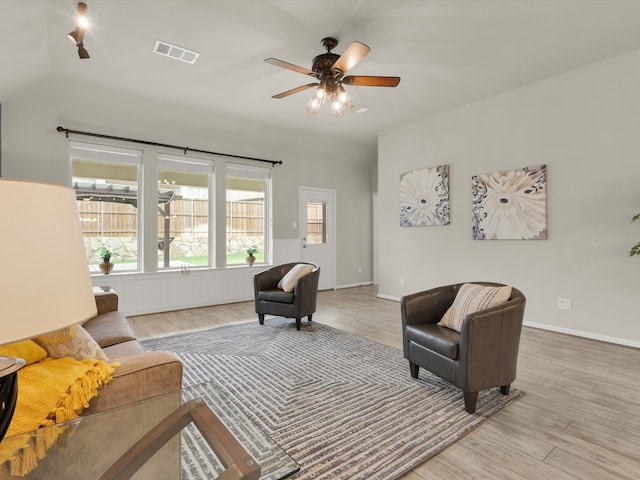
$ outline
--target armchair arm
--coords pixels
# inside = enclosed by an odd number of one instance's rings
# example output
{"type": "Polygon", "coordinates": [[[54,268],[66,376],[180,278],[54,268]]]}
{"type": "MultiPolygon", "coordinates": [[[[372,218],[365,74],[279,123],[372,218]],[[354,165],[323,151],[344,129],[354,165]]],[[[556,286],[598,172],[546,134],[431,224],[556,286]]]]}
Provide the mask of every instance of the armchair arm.
{"type": "Polygon", "coordinates": [[[460,378],[460,387],[467,391],[477,391],[497,385],[501,386],[508,385],[514,381],[516,377],[518,351],[523,321],[525,298],[513,298],[504,304],[471,314],[464,318],[460,337],[459,360],[462,367],[459,371],[467,378],[460,378]]]}
{"type": "Polygon", "coordinates": [[[407,325],[432,324],[439,322],[453,302],[457,292],[453,285],[448,286],[444,286],[402,297],[401,302],[401,311],[403,330],[407,325]]]}
{"type": "Polygon", "coordinates": [[[311,312],[311,313],[315,312],[320,269],[319,267],[316,270],[298,279],[294,288],[294,301],[298,310],[298,314],[303,316],[311,312]]]}

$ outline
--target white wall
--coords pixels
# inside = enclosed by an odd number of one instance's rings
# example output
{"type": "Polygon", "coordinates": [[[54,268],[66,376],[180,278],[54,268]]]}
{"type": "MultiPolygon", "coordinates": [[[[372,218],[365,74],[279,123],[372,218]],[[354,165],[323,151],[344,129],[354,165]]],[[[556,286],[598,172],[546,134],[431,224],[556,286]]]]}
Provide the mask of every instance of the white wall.
{"type": "Polygon", "coordinates": [[[381,133],[379,137],[379,165],[380,259],[379,292],[382,297],[393,298],[439,285],[465,281],[484,280],[508,283],[520,288],[527,297],[526,324],[640,347],[640,294],[640,258],[627,256],[631,246],[640,239],[640,224],[630,224],[630,217],[640,209],[640,51],[632,53],[381,133]],[[471,241],[471,175],[540,164],[547,164],[548,240],[535,241],[471,241]],[[439,164],[450,164],[451,226],[399,228],[399,181],[400,173],[439,164]],[[557,309],[558,296],[572,299],[572,311],[557,309]]]}
{"type": "MultiPolygon", "coordinates": [[[[63,134],[56,132],[56,126],[177,145],[200,149],[284,161],[273,169],[273,229],[276,258],[299,258],[297,230],[292,229],[292,221],[298,219],[298,186],[336,189],[337,205],[337,286],[371,282],[371,173],[376,161],[376,145],[367,146],[335,139],[319,138],[296,131],[287,131],[226,115],[150,100],[142,97],[62,78],[49,78],[2,100],[2,176],[65,184],[69,181],[68,143],[63,134]],[[363,274],[358,274],[358,266],[363,266],[363,274]]],[[[100,143],[100,139],[74,137],[78,140],[100,143]]],[[[212,295],[212,302],[220,303],[220,295],[212,295]]],[[[239,300],[237,296],[229,296],[229,300],[239,300]]],[[[224,280],[217,273],[214,278],[224,280]]]]}

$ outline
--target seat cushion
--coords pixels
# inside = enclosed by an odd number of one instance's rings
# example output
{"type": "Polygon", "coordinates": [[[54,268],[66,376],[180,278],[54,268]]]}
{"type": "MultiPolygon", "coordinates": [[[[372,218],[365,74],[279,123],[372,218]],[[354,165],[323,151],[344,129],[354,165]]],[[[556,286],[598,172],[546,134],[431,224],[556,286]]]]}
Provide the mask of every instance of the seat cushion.
{"type": "Polygon", "coordinates": [[[260,291],[258,295],[259,300],[281,303],[292,304],[294,300],[294,296],[292,292],[285,292],[279,289],[274,290],[268,290],[260,291]]]}
{"type": "Polygon", "coordinates": [[[475,284],[463,284],[460,288],[453,303],[444,315],[438,325],[460,332],[462,328],[463,319],[468,315],[506,302],[510,298],[512,287],[508,286],[497,287],[495,286],[486,286],[475,284]]]}
{"type": "Polygon", "coordinates": [[[406,327],[406,333],[407,339],[437,353],[453,360],[458,360],[459,348],[460,334],[450,329],[434,324],[423,324],[421,325],[410,325],[406,327]]]}
{"type": "Polygon", "coordinates": [[[115,344],[105,348],[104,351],[110,361],[117,361],[124,357],[146,353],[141,344],[137,341],[133,340],[115,344]]]}

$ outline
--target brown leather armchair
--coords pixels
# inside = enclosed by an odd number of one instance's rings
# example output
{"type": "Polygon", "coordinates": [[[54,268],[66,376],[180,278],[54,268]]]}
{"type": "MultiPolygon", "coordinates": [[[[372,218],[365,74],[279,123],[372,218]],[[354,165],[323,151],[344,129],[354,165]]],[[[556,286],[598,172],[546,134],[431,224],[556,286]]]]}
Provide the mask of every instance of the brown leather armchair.
{"type": "MultiPolygon", "coordinates": [[[[521,291],[513,287],[509,300],[503,304],[470,314],[464,317],[460,333],[437,324],[453,302],[462,283],[435,288],[403,297],[401,303],[403,346],[404,355],[409,361],[412,378],[417,378],[420,366],[463,390],[466,412],[475,413],[478,391],[499,386],[502,394],[508,395],[511,383],[516,379],[517,359],[526,300],[521,291]]],[[[505,286],[497,283],[481,282],[472,282],[478,284],[492,286],[505,286]]]]}
{"type": "Polygon", "coordinates": [[[316,309],[316,302],[320,269],[319,265],[308,263],[314,267],[311,272],[298,279],[293,292],[288,293],[276,287],[279,282],[294,266],[304,262],[295,262],[273,267],[254,275],[255,308],[260,324],[264,325],[264,315],[268,314],[296,319],[296,329],[300,330],[302,316],[307,316],[308,321],[312,321],[312,315],[316,309]]]}

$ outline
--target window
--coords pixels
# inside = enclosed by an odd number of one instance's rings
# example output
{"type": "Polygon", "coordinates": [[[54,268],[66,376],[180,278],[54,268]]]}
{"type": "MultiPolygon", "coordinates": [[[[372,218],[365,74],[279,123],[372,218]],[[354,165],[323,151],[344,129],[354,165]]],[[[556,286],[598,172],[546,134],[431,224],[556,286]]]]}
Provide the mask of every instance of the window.
{"type": "MultiPolygon", "coordinates": [[[[153,271],[187,267],[191,268],[215,266],[214,259],[226,256],[226,265],[246,265],[246,249],[255,246],[258,250],[256,255],[258,263],[268,262],[271,236],[271,168],[228,163],[221,159],[222,182],[226,182],[226,215],[215,215],[214,160],[198,153],[199,158],[140,150],[70,141],[71,184],[76,193],[90,272],[100,274],[100,252],[104,247],[112,252],[113,273],[139,271],[153,271]],[[155,179],[157,174],[157,191],[142,193],[142,179],[155,179]],[[215,242],[215,231],[221,232],[226,226],[226,241],[215,242]],[[143,158],[152,159],[143,163],[143,158]]],[[[143,183],[147,188],[153,185],[153,183],[143,183]]]]}
{"type": "Polygon", "coordinates": [[[141,161],[141,151],[74,142],[70,143],[70,155],[72,166],[72,185],[76,194],[89,266],[91,272],[100,272],[98,265],[101,261],[99,254],[100,248],[106,248],[115,253],[111,260],[115,265],[114,270],[138,270],[139,237],[138,239],[139,172],[141,161]]]}
{"type": "Polygon", "coordinates": [[[269,215],[267,209],[268,204],[266,200],[269,196],[270,170],[265,168],[255,167],[233,164],[227,164],[226,191],[226,259],[228,265],[245,264],[246,249],[253,246],[257,246],[256,263],[263,263],[269,260],[264,253],[268,251],[267,234],[269,226],[269,215]]]}
{"type": "Polygon", "coordinates": [[[191,158],[160,155],[158,166],[158,268],[165,268],[209,266],[209,245],[210,233],[209,196],[213,166],[211,161],[191,158]]]}
{"type": "Polygon", "coordinates": [[[307,202],[307,244],[324,244],[327,242],[326,235],[326,213],[327,205],[323,202],[307,202]]]}

